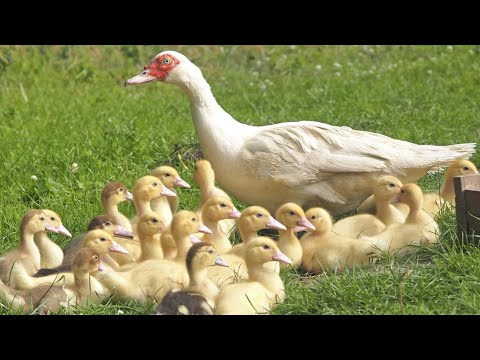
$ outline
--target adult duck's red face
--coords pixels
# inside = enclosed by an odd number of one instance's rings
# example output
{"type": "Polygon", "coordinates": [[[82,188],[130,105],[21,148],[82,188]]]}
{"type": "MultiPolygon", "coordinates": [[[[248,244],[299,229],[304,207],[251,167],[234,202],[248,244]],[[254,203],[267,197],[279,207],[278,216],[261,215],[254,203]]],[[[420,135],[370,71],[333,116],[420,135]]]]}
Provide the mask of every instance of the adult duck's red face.
{"type": "Polygon", "coordinates": [[[161,53],[157,55],[149,65],[144,67],[144,71],[143,71],[138,75],[130,79],[125,82],[125,86],[145,83],[157,80],[160,81],[164,81],[172,70],[180,64],[180,60],[171,53],[161,53]]]}

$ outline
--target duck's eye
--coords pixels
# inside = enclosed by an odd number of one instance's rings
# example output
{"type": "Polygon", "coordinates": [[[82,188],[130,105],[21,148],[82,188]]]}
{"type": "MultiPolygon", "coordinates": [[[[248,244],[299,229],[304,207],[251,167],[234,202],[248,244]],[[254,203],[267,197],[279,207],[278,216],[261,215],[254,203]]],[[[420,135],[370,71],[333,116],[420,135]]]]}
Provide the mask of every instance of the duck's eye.
{"type": "Polygon", "coordinates": [[[401,190],[401,193],[404,194],[405,194],[405,190],[401,190]]]}
{"type": "Polygon", "coordinates": [[[311,218],[313,220],[314,220],[318,217],[316,215],[312,215],[311,218]]]}
{"type": "Polygon", "coordinates": [[[99,260],[99,257],[96,255],[94,255],[93,258],[96,262],[97,261],[99,260]]]}
{"type": "Polygon", "coordinates": [[[171,60],[170,58],[164,58],[162,61],[163,64],[166,65],[170,65],[172,61],[171,60]]]}
{"type": "Polygon", "coordinates": [[[207,253],[212,254],[213,252],[212,248],[211,250],[210,248],[208,251],[207,249],[207,253]]]}
{"type": "Polygon", "coordinates": [[[50,217],[51,222],[52,221],[55,221],[55,218],[54,217],[50,217]]]}
{"type": "Polygon", "coordinates": [[[172,175],[170,173],[166,173],[165,175],[166,177],[170,177],[172,175]]]}
{"type": "Polygon", "coordinates": [[[119,188],[118,190],[119,192],[123,192],[124,189],[123,188],[119,188]]]}
{"type": "Polygon", "coordinates": [[[196,218],[194,217],[190,219],[192,220],[190,221],[195,222],[196,220],[196,218]]]}
{"type": "Polygon", "coordinates": [[[222,203],[220,205],[221,208],[225,208],[226,206],[226,204],[222,203]]]}
{"type": "Polygon", "coordinates": [[[464,171],[468,171],[470,169],[468,167],[464,167],[463,169],[464,171]]]}
{"type": "Polygon", "coordinates": [[[147,74],[147,71],[143,71],[142,74],[145,75],[147,74]]]}
{"type": "Polygon", "coordinates": [[[158,186],[158,184],[159,183],[155,182],[152,184],[154,187],[158,186]]]}
{"type": "Polygon", "coordinates": [[[107,227],[112,225],[113,224],[109,221],[107,221],[103,224],[105,224],[106,227],[107,225],[107,227]]]}
{"type": "Polygon", "coordinates": [[[100,239],[101,242],[105,242],[106,240],[107,239],[103,237],[101,238],[100,239]]]}
{"type": "Polygon", "coordinates": [[[294,211],[290,211],[289,214],[293,216],[296,215],[294,211]]]}
{"type": "Polygon", "coordinates": [[[158,220],[155,218],[153,218],[152,221],[154,223],[158,223],[158,220]]]}
{"type": "Polygon", "coordinates": [[[42,221],[46,219],[44,217],[40,217],[41,222],[42,221]]]}
{"type": "Polygon", "coordinates": [[[394,183],[390,183],[389,186],[390,187],[392,188],[396,186],[395,185],[394,183]]]}
{"type": "Polygon", "coordinates": [[[263,214],[259,213],[258,214],[257,212],[256,217],[259,218],[263,217],[263,214]]]}
{"type": "Polygon", "coordinates": [[[263,248],[267,250],[271,248],[270,247],[269,245],[264,245],[263,248]]]}

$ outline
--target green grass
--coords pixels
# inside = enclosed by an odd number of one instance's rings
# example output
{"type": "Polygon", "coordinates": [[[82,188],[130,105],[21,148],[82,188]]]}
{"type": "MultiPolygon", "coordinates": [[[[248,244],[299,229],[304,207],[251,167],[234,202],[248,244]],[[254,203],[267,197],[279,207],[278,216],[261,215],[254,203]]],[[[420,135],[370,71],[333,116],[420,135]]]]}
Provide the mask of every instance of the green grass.
{"type": "MultiPolygon", "coordinates": [[[[51,208],[60,214],[64,224],[74,235],[82,232],[91,217],[100,213],[99,193],[105,182],[119,180],[131,187],[136,179],[170,158],[175,145],[196,143],[187,97],[178,88],[160,84],[123,88],[124,81],[136,74],[159,52],[168,49],[181,51],[201,68],[218,101],[236,119],[249,124],[261,125],[294,120],[314,120],[382,133],[389,136],[422,144],[447,144],[477,141],[480,135],[480,46],[101,46],[0,46],[0,235],[0,254],[17,245],[19,220],[29,208],[51,208]],[[80,166],[77,172],[71,172],[74,161],[80,166]]],[[[439,220],[442,230],[442,246],[435,249],[420,249],[417,254],[401,259],[382,259],[374,268],[310,278],[293,271],[284,272],[288,299],[272,312],[278,314],[451,314],[478,313],[480,309],[480,251],[476,246],[456,246],[454,213],[444,213],[439,220]]],[[[141,306],[131,303],[117,303],[111,299],[106,303],[72,311],[85,314],[140,314],[151,312],[152,304],[141,306]]],[[[198,202],[198,188],[180,190],[181,208],[195,208],[198,202]]],[[[186,159],[178,168],[183,178],[193,185],[193,162],[186,159]]],[[[440,179],[432,174],[419,182],[426,191],[437,190],[440,179]]],[[[121,210],[133,215],[132,204],[122,204],[121,210]]],[[[53,235],[54,240],[63,245],[69,240],[53,235]]],[[[478,152],[472,159],[478,165],[480,158],[478,152]]],[[[0,313],[11,313],[1,308],[0,313]]]]}

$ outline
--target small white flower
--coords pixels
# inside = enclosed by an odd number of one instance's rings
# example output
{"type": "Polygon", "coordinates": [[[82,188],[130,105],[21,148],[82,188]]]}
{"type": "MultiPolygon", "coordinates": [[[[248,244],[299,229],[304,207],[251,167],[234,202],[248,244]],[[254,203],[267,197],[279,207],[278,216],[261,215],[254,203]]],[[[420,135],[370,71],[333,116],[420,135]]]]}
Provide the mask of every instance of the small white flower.
{"type": "Polygon", "coordinates": [[[122,315],[125,313],[121,310],[118,310],[117,313],[117,315],[122,315]]]}
{"type": "Polygon", "coordinates": [[[266,79],[265,82],[265,84],[270,86],[273,85],[273,82],[268,79],[266,79]]]}
{"type": "Polygon", "coordinates": [[[474,54],[474,50],[473,49],[469,49],[468,53],[472,55],[474,54]]]}
{"type": "Polygon", "coordinates": [[[298,47],[295,45],[291,45],[288,47],[292,50],[294,50],[298,47]]]}
{"type": "Polygon", "coordinates": [[[37,181],[38,181],[38,180],[37,176],[33,175],[31,177],[32,180],[37,181]]]}
{"type": "Polygon", "coordinates": [[[255,71],[251,73],[253,74],[252,75],[256,77],[260,76],[259,75],[259,73],[255,71]]]}
{"type": "Polygon", "coordinates": [[[339,72],[335,72],[335,74],[334,75],[338,77],[342,76],[341,75],[341,73],[339,72]]]}
{"type": "Polygon", "coordinates": [[[319,71],[322,70],[322,65],[319,64],[315,66],[315,69],[319,71]]]}
{"type": "Polygon", "coordinates": [[[429,70],[426,71],[428,75],[432,75],[433,71],[429,69],[429,70]]]}
{"type": "Polygon", "coordinates": [[[340,68],[342,67],[342,65],[336,62],[332,65],[335,67],[340,68]]]}
{"type": "Polygon", "coordinates": [[[266,89],[266,85],[262,82],[259,84],[259,88],[263,91],[266,89]]]}
{"type": "Polygon", "coordinates": [[[262,65],[262,61],[261,60],[257,60],[256,63],[257,66],[261,66],[262,65]]]}
{"type": "Polygon", "coordinates": [[[450,45],[446,47],[447,51],[451,52],[452,50],[453,52],[453,46],[450,45]]]}
{"type": "Polygon", "coordinates": [[[72,173],[76,173],[78,171],[79,165],[75,162],[73,163],[72,163],[71,167],[71,171],[72,173]]]}

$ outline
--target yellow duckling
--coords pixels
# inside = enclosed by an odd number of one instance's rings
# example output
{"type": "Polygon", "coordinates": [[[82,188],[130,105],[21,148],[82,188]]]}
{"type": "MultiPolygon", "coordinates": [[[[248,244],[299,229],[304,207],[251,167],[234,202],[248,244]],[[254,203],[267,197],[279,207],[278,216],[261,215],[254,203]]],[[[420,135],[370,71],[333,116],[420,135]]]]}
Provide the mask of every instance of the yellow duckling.
{"type": "Polygon", "coordinates": [[[130,220],[118,210],[118,204],[125,201],[133,201],[133,195],[129,192],[127,187],[123,183],[119,182],[111,182],[104,186],[101,195],[101,201],[104,212],[113,222],[119,225],[129,231],[132,231],[130,220]]]}
{"type": "Polygon", "coordinates": [[[77,253],[73,261],[72,268],[74,279],[74,286],[71,290],[62,286],[64,284],[57,284],[57,286],[45,285],[39,286],[29,290],[16,290],[8,287],[0,281],[0,301],[5,305],[11,307],[15,312],[21,309],[24,314],[35,312],[45,314],[58,311],[62,307],[66,307],[79,304],[83,305],[87,304],[90,300],[96,301],[94,296],[92,296],[89,278],[91,273],[98,271],[103,271],[106,269],[102,263],[98,254],[92,249],[84,248],[77,253]]]}
{"type": "Polygon", "coordinates": [[[221,289],[216,301],[215,314],[243,314],[247,315],[264,314],[271,310],[275,304],[283,302],[285,295],[284,284],[278,273],[272,270],[272,267],[264,266],[264,264],[274,261],[291,264],[291,260],[286,255],[281,252],[276,244],[272,239],[265,237],[257,237],[249,242],[246,246],[246,261],[249,277],[248,281],[234,284],[229,284],[221,289]]]}
{"type": "Polygon", "coordinates": [[[216,298],[218,296],[219,290],[215,283],[207,276],[207,268],[215,265],[224,266],[228,266],[223,259],[219,257],[215,247],[204,242],[200,242],[193,245],[188,252],[186,260],[186,265],[190,279],[189,286],[183,290],[169,292],[163,299],[154,312],[158,315],[212,315],[216,298]]]}
{"type": "MultiPolygon", "coordinates": [[[[176,197],[168,197],[168,201],[171,209],[172,214],[175,214],[177,211],[179,203],[179,199],[174,187],[186,188],[190,188],[190,185],[184,180],[183,180],[175,169],[169,166],[161,166],[156,168],[152,172],[152,176],[159,178],[166,187],[177,195],[176,197]]],[[[156,198],[151,201],[151,207],[154,212],[158,212],[160,206],[160,202],[161,198],[156,198]]]]}
{"type": "Polygon", "coordinates": [[[351,269],[355,266],[369,265],[371,257],[379,252],[372,243],[348,237],[340,236],[332,232],[332,219],[329,213],[325,209],[319,208],[311,208],[306,213],[306,217],[315,227],[315,231],[305,234],[300,240],[303,249],[302,266],[308,271],[314,273],[322,273],[328,271],[341,271],[345,268],[351,269]]]}
{"type": "Polygon", "coordinates": [[[406,220],[404,224],[394,224],[387,227],[385,231],[377,235],[370,237],[361,237],[365,240],[375,243],[380,250],[390,252],[394,254],[400,254],[408,252],[411,250],[407,245],[434,244],[438,242],[439,226],[422,208],[423,202],[423,195],[420,187],[415,184],[407,184],[402,187],[398,196],[399,201],[409,206],[410,210],[406,220]]]}
{"type": "MultiPolygon", "coordinates": [[[[308,230],[315,230],[315,227],[308,221],[302,208],[294,203],[286,203],[277,209],[275,216],[278,221],[286,226],[286,230],[278,230],[279,232],[278,245],[280,249],[292,262],[292,266],[296,267],[300,265],[301,263],[303,251],[299,241],[294,232],[296,227],[300,226],[308,230]]],[[[285,264],[281,264],[282,268],[288,266],[285,264]]]]}

